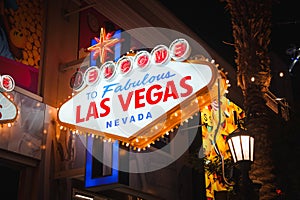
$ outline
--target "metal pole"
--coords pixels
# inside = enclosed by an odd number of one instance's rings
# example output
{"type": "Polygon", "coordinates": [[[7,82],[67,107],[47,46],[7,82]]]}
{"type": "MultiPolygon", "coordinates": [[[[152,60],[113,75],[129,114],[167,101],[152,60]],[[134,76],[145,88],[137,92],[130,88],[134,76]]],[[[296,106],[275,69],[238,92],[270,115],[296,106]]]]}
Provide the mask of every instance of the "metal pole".
{"type": "Polygon", "coordinates": [[[255,184],[254,185],[252,181],[249,177],[249,171],[251,166],[251,162],[247,161],[240,161],[238,165],[238,166],[240,170],[240,177],[238,187],[239,192],[240,200],[259,200],[258,189],[259,191],[259,185],[255,184]]]}

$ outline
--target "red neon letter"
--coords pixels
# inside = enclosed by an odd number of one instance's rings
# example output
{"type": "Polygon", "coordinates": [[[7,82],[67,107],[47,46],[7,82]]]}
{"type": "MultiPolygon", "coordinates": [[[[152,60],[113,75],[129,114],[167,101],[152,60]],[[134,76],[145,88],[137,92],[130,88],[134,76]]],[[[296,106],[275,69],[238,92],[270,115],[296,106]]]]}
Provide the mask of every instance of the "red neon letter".
{"type": "Polygon", "coordinates": [[[161,63],[167,58],[168,54],[167,50],[165,49],[160,49],[156,51],[155,54],[155,62],[160,64],[161,63]]]}
{"type": "Polygon", "coordinates": [[[187,76],[183,78],[180,80],[180,86],[185,89],[186,89],[186,92],[185,93],[181,93],[181,97],[185,97],[191,94],[193,90],[192,86],[186,83],[187,80],[191,80],[191,76],[187,76]]]}
{"type": "Polygon", "coordinates": [[[104,117],[108,115],[110,112],[110,107],[105,104],[105,102],[109,101],[111,99],[107,98],[104,98],[100,103],[100,107],[106,111],[104,113],[100,113],[100,117],[104,117]]]}
{"type": "MultiPolygon", "coordinates": [[[[2,113],[0,111],[0,120],[2,117],[2,113]]],[[[0,103],[0,108],[2,108],[2,105],[0,103]]]]}
{"type": "Polygon", "coordinates": [[[157,98],[153,100],[151,97],[152,97],[152,92],[154,89],[159,90],[163,87],[161,86],[157,84],[158,85],[154,85],[150,87],[149,88],[147,91],[146,95],[146,99],[148,103],[152,105],[157,103],[161,100],[163,93],[164,92],[159,92],[153,93],[153,97],[155,97],[157,98]]]}
{"type": "Polygon", "coordinates": [[[89,71],[88,72],[88,79],[89,83],[93,83],[97,81],[98,77],[98,71],[94,69],[89,71]]]}
{"type": "Polygon", "coordinates": [[[146,55],[142,55],[138,57],[137,62],[138,66],[142,68],[145,67],[149,60],[149,57],[146,55]]]}
{"type": "Polygon", "coordinates": [[[131,64],[130,60],[123,60],[120,64],[120,68],[123,73],[125,73],[129,71],[130,70],[131,64]]]}
{"type": "Polygon", "coordinates": [[[181,42],[177,44],[175,44],[174,53],[174,55],[177,57],[182,57],[186,51],[186,47],[185,43],[181,42]]]}
{"type": "Polygon", "coordinates": [[[177,99],[178,97],[178,93],[174,83],[174,81],[168,81],[166,85],[166,89],[164,97],[163,102],[168,101],[166,100],[170,97],[174,97],[172,98],[177,99]]]}
{"type": "Polygon", "coordinates": [[[94,119],[99,118],[98,112],[97,110],[96,103],[94,101],[90,102],[90,103],[86,117],[86,121],[88,121],[90,117],[94,117],[94,119]]]}
{"type": "Polygon", "coordinates": [[[120,102],[123,109],[123,111],[127,111],[133,94],[133,91],[132,91],[130,92],[129,92],[125,103],[123,97],[121,94],[119,95],[118,96],[120,102]]]}
{"type": "Polygon", "coordinates": [[[145,103],[141,103],[140,100],[143,99],[144,99],[144,95],[142,94],[141,93],[145,91],[145,88],[142,88],[135,91],[135,108],[137,108],[144,107],[145,105],[145,103]]]}
{"type": "Polygon", "coordinates": [[[84,122],[84,118],[81,118],[80,115],[81,106],[79,105],[80,106],[76,106],[76,123],[84,122]]]}

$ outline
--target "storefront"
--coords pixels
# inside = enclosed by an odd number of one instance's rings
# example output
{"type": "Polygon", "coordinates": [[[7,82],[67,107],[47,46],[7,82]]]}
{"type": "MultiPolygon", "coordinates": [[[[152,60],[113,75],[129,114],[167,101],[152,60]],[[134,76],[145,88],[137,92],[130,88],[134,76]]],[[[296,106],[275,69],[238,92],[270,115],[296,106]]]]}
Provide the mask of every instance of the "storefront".
{"type": "Polygon", "coordinates": [[[16,91],[14,79],[8,75],[2,75],[1,77],[0,110],[0,121],[1,125],[0,130],[1,165],[2,183],[1,193],[8,195],[12,199],[19,199],[21,196],[34,198],[36,194],[35,187],[37,187],[35,181],[39,176],[40,171],[39,166],[42,165],[44,152],[46,148],[45,143],[45,132],[44,127],[48,127],[45,123],[46,113],[46,105],[39,101],[20,92],[16,91]],[[29,182],[33,182],[32,186],[25,184],[29,182]]]}

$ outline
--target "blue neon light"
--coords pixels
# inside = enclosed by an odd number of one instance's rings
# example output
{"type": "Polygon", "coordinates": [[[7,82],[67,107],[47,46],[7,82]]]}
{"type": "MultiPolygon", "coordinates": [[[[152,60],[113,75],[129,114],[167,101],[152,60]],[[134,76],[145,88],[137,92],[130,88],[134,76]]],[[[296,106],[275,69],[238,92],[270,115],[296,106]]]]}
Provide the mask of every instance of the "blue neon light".
{"type": "MultiPolygon", "coordinates": [[[[120,42],[116,44],[115,47],[115,53],[114,58],[116,62],[120,57],[121,53],[121,44],[120,42]]],[[[117,30],[113,36],[113,38],[121,39],[121,30],[117,30]]]]}
{"type": "MultiPolygon", "coordinates": [[[[101,177],[95,178],[92,177],[92,163],[93,157],[91,153],[93,148],[93,139],[95,138],[89,137],[88,136],[87,143],[86,163],[85,170],[85,187],[90,187],[97,186],[114,183],[117,183],[119,178],[118,168],[119,160],[119,142],[115,141],[112,146],[112,174],[108,176],[101,177]]],[[[121,44],[117,43],[114,48],[114,57],[115,61],[119,59],[121,54],[121,44]]],[[[97,60],[92,59],[95,52],[91,52],[90,57],[90,66],[97,66],[97,60]]],[[[117,30],[113,36],[113,38],[116,38],[121,39],[121,30],[117,30]]],[[[91,46],[96,44],[98,42],[94,39],[92,39],[91,42],[91,46]]]]}
{"type": "MultiPolygon", "coordinates": [[[[94,61],[93,57],[95,53],[93,50],[91,53],[90,51],[90,66],[97,66],[97,59],[95,60],[94,61]]],[[[97,43],[95,39],[92,39],[91,42],[91,46],[95,45],[97,43]]]]}
{"type": "Polygon", "coordinates": [[[85,173],[85,187],[90,187],[104,185],[108,184],[117,183],[119,178],[118,168],[119,154],[119,141],[115,141],[112,146],[112,171],[111,175],[102,177],[94,178],[92,176],[92,163],[93,157],[91,153],[93,148],[93,139],[95,138],[89,137],[87,139],[87,147],[85,173]]]}

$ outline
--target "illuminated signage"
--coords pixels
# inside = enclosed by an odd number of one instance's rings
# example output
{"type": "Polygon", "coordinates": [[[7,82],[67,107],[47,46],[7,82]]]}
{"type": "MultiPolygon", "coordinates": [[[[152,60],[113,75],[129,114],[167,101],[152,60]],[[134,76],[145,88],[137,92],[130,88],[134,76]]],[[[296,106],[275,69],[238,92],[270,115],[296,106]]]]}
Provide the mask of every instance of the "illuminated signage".
{"type": "Polygon", "coordinates": [[[11,76],[7,75],[1,75],[0,78],[0,91],[3,92],[10,92],[14,89],[15,85],[14,79],[11,76]]]}
{"type": "Polygon", "coordinates": [[[17,116],[17,108],[13,102],[9,99],[2,93],[0,93],[0,123],[6,123],[11,122],[15,120],[17,116]]]}
{"type": "MultiPolygon", "coordinates": [[[[83,85],[80,87],[81,91],[66,102],[61,106],[58,112],[58,117],[60,124],[75,129],[118,140],[125,142],[130,145],[140,148],[146,147],[156,138],[171,130],[177,125],[186,120],[198,111],[203,106],[209,103],[217,96],[216,89],[216,80],[220,75],[216,67],[213,63],[207,61],[191,60],[185,60],[190,56],[191,50],[188,42],[184,39],[180,38],[173,41],[168,47],[164,45],[157,45],[151,52],[141,51],[135,54],[123,56],[116,62],[110,61],[104,62],[100,67],[96,66],[92,66],[86,70],[83,76],[83,85]]],[[[224,93],[225,84],[223,84],[221,89],[224,93]]]]}
{"type": "Polygon", "coordinates": [[[15,85],[14,79],[9,75],[0,75],[0,118],[0,123],[6,123],[11,122],[15,120],[17,116],[17,109],[14,103],[1,92],[10,92],[14,89],[15,85]]]}
{"type": "MultiPolygon", "coordinates": [[[[108,175],[96,177],[93,177],[93,156],[91,152],[93,152],[93,149],[92,151],[94,141],[92,137],[88,137],[87,143],[86,162],[85,169],[86,167],[85,174],[85,187],[89,187],[101,185],[116,183],[119,181],[118,163],[119,159],[119,146],[118,141],[115,141],[112,145],[112,154],[111,173],[108,175]]],[[[98,170],[100,169],[95,169],[98,170]]]]}

